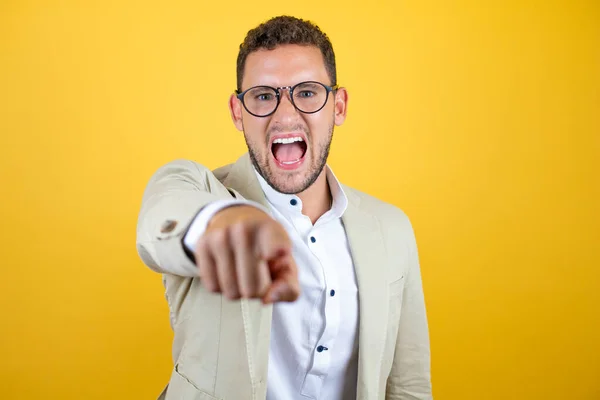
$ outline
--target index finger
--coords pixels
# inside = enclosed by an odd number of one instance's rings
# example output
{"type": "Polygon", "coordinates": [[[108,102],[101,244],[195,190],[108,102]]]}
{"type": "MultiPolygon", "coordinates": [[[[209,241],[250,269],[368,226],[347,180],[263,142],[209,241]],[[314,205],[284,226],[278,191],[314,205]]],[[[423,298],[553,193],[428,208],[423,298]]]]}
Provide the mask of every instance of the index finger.
{"type": "Polygon", "coordinates": [[[272,283],[263,297],[262,300],[264,304],[274,303],[280,301],[293,302],[300,296],[300,287],[298,279],[297,268],[291,254],[272,261],[271,261],[269,265],[272,279],[272,283]]]}

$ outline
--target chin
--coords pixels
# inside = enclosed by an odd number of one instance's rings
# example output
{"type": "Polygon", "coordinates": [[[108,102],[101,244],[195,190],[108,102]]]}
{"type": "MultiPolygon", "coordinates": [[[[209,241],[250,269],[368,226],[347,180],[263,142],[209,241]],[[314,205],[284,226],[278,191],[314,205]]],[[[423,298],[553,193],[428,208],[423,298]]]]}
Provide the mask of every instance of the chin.
{"type": "Polygon", "coordinates": [[[308,178],[306,172],[302,173],[299,171],[290,172],[271,168],[266,180],[274,189],[281,193],[288,194],[296,194],[303,191],[305,188],[305,183],[308,178]]]}
{"type": "Polygon", "coordinates": [[[250,156],[255,167],[264,179],[272,188],[281,193],[288,194],[297,194],[304,191],[315,181],[319,174],[314,172],[317,166],[313,165],[314,159],[310,153],[305,151],[300,161],[294,165],[282,166],[274,156],[272,152],[268,152],[265,157],[264,152],[259,158],[249,145],[249,150],[250,156]]]}

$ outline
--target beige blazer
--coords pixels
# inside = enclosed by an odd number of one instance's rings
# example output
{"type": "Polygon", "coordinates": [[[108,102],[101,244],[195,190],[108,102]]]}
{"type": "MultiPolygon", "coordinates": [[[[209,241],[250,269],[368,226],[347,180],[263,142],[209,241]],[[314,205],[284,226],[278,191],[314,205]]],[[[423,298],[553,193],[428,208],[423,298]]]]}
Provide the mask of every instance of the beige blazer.
{"type": "MultiPolygon", "coordinates": [[[[186,160],[174,161],[160,168],[152,177],[145,191],[137,228],[137,249],[144,263],[154,271],[162,273],[174,331],[173,354],[174,366],[169,384],[160,397],[169,400],[247,399],[258,400],[266,399],[268,359],[272,313],[272,306],[264,306],[257,300],[243,300],[232,301],[204,289],[198,277],[178,276],[168,273],[167,269],[192,263],[183,250],[182,236],[201,207],[215,200],[234,197],[252,200],[267,206],[266,200],[254,173],[249,156],[245,154],[236,163],[211,171],[202,165],[186,160]]],[[[359,295],[359,349],[357,399],[366,400],[387,399],[432,399],[430,377],[430,352],[427,322],[416,243],[409,220],[400,209],[343,185],[349,204],[343,218],[356,271],[359,295]]]]}

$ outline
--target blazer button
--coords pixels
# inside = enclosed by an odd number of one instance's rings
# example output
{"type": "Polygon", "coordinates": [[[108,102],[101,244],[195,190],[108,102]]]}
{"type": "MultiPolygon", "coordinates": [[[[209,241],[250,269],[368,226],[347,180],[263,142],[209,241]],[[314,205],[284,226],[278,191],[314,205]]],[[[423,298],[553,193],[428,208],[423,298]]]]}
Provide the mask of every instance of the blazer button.
{"type": "Polygon", "coordinates": [[[173,231],[177,225],[177,221],[172,220],[168,220],[164,222],[161,228],[161,233],[169,233],[173,231]]]}

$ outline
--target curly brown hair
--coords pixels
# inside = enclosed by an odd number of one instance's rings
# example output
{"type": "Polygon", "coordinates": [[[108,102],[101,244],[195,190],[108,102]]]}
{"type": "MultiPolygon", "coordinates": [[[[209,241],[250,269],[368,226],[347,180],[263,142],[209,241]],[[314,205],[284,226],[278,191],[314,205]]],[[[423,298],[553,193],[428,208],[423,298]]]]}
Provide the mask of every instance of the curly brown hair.
{"type": "Polygon", "coordinates": [[[241,90],[242,81],[246,60],[249,54],[260,49],[266,49],[271,50],[280,45],[291,44],[310,46],[314,46],[320,49],[324,60],[327,72],[331,80],[330,86],[335,86],[337,82],[335,56],[331,42],[325,33],[321,31],[319,27],[312,22],[289,16],[278,16],[271,19],[248,32],[244,40],[240,45],[237,61],[237,89],[241,90]]]}

